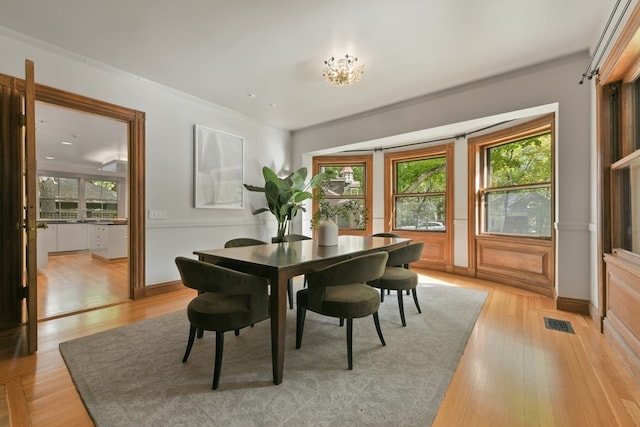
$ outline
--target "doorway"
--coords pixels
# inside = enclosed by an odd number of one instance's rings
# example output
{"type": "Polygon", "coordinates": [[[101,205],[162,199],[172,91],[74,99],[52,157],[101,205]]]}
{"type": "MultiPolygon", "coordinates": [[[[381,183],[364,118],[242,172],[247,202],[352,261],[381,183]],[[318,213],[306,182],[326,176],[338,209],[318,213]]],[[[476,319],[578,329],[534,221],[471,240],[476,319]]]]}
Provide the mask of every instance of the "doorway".
{"type": "Polygon", "coordinates": [[[128,135],[126,122],[38,101],[35,106],[38,201],[36,205],[38,220],[49,227],[38,232],[38,321],[120,303],[129,299],[127,235],[128,221],[128,135]]]}
{"type": "MultiPolygon", "coordinates": [[[[145,190],[145,113],[46,86],[36,84],[36,102],[63,110],[99,117],[105,123],[116,122],[123,126],[126,134],[126,144],[124,149],[116,150],[121,154],[115,154],[115,168],[126,156],[126,172],[123,180],[126,197],[119,203],[117,219],[126,218],[126,262],[109,262],[109,258],[99,266],[108,272],[103,276],[106,282],[114,281],[126,283],[124,291],[118,291],[116,296],[100,305],[111,305],[116,300],[136,299],[144,297],[145,277],[145,190]]],[[[85,259],[76,258],[73,262],[88,262],[92,257],[87,244],[87,252],[70,250],[62,256],[86,255],[85,259]]],[[[95,161],[101,164],[111,162],[103,155],[95,155],[95,161]]],[[[78,288],[75,298],[79,299],[80,292],[86,292],[88,287],[82,287],[82,283],[77,283],[78,288]]],[[[87,267],[87,277],[97,270],[87,267]]],[[[79,214],[79,219],[87,218],[86,212],[79,214]]],[[[53,142],[61,146],[61,141],[53,142]]],[[[90,240],[88,233],[86,238],[90,240]]]]}

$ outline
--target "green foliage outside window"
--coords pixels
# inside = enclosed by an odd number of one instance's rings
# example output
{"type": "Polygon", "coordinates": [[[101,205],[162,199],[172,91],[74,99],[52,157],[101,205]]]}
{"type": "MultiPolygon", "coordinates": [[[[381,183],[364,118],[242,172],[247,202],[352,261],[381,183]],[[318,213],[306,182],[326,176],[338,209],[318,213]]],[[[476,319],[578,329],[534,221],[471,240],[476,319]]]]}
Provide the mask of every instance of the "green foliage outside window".
{"type": "Polygon", "coordinates": [[[516,141],[490,147],[486,149],[487,176],[483,197],[485,214],[484,231],[489,232],[544,237],[551,237],[551,173],[552,169],[551,134],[546,133],[516,141]]]}
{"type": "Polygon", "coordinates": [[[116,218],[118,214],[118,181],[111,181],[93,180],[82,178],[54,177],[49,176],[39,176],[39,217],[44,219],[79,220],[86,218],[116,218]]]}
{"type": "Polygon", "coordinates": [[[400,161],[395,164],[395,189],[394,193],[395,213],[395,229],[409,229],[433,231],[445,231],[447,168],[446,157],[441,156],[416,160],[400,161]]]}
{"type": "Polygon", "coordinates": [[[500,187],[531,184],[548,183],[551,179],[551,133],[541,135],[509,143],[488,148],[487,152],[489,175],[489,187],[500,187]]]}

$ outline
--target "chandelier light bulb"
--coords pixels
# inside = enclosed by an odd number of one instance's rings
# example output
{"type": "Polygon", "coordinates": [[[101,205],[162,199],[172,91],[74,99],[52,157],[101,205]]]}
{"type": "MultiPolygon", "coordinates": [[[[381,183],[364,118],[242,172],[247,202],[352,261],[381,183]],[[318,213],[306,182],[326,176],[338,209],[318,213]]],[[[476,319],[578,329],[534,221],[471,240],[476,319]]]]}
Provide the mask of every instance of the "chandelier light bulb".
{"type": "Polygon", "coordinates": [[[337,86],[342,86],[351,84],[359,81],[364,73],[362,65],[357,65],[358,58],[347,54],[342,58],[336,60],[333,56],[324,61],[323,76],[327,82],[337,86]]]}

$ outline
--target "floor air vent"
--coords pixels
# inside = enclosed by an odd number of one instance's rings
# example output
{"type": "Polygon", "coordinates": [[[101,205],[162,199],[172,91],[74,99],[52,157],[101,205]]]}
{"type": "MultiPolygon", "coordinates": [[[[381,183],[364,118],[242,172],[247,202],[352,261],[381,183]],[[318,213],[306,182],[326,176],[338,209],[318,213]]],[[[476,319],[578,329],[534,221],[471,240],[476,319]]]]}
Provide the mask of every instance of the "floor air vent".
{"type": "Polygon", "coordinates": [[[574,331],[569,321],[554,319],[545,317],[544,322],[547,329],[550,329],[563,332],[574,334],[574,331]]]}

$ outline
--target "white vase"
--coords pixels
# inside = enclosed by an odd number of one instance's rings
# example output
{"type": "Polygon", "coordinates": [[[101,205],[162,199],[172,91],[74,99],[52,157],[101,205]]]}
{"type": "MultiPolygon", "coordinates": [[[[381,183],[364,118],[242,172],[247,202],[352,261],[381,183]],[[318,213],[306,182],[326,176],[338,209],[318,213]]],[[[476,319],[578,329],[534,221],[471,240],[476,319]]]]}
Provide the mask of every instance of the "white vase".
{"type": "Polygon", "coordinates": [[[338,244],[338,227],[333,220],[329,219],[325,219],[319,224],[317,232],[319,246],[334,246],[338,244]]]}

